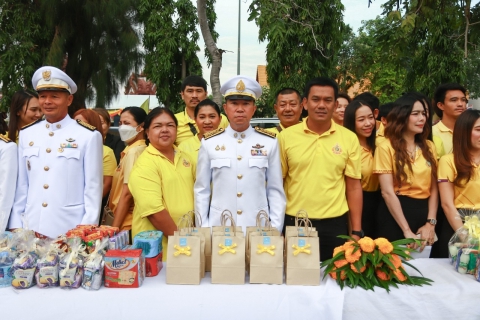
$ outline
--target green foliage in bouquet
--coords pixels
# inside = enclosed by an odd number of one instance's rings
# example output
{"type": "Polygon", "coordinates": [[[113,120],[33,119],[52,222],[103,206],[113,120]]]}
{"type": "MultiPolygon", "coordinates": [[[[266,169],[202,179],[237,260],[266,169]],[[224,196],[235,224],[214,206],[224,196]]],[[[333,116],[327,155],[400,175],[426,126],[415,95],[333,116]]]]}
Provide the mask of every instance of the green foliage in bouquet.
{"type": "Polygon", "coordinates": [[[389,292],[391,286],[398,288],[397,284],[415,285],[416,286],[429,285],[433,281],[427,278],[408,275],[402,264],[407,265],[421,274],[421,272],[406,261],[412,259],[409,250],[406,246],[412,244],[421,245],[421,241],[414,239],[403,239],[391,242],[384,238],[378,238],[374,240],[368,237],[365,237],[357,241],[349,236],[339,236],[340,238],[348,240],[345,244],[334,249],[333,258],[323,262],[320,266],[325,267],[324,277],[328,274],[335,279],[342,289],[345,286],[352,288],[359,286],[364,289],[373,291],[375,286],[383,288],[389,292]]]}

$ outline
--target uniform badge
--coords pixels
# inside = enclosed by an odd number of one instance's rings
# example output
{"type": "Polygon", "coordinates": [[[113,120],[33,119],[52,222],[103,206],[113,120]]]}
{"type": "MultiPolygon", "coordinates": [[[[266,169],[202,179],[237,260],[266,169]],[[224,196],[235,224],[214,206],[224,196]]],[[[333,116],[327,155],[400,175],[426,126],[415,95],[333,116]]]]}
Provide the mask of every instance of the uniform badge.
{"type": "Polygon", "coordinates": [[[338,144],[338,143],[332,148],[332,152],[335,154],[340,154],[342,153],[342,149],[341,148],[338,144]]]}
{"type": "MultiPolygon", "coordinates": [[[[61,143],[60,146],[61,149],[70,148],[77,148],[78,146],[78,144],[74,143],[70,143],[71,142],[67,143],[61,143]]],[[[73,141],[75,141],[74,139],[73,141]]]]}
{"type": "Polygon", "coordinates": [[[60,153],[61,153],[65,150],[63,148],[59,148],[58,151],[60,153]]]}
{"type": "Polygon", "coordinates": [[[264,148],[264,146],[259,144],[258,142],[255,146],[251,146],[253,147],[251,148],[258,149],[264,148]]]}
{"type": "Polygon", "coordinates": [[[72,138],[69,138],[65,140],[68,142],[73,142],[76,140],[72,138]]]}
{"type": "Polygon", "coordinates": [[[183,159],[183,165],[186,167],[190,167],[190,162],[189,162],[185,159],[183,159]]]}
{"type": "Polygon", "coordinates": [[[42,72],[42,74],[43,80],[48,81],[52,80],[51,79],[51,72],[50,70],[46,70],[42,72]]]}
{"type": "Polygon", "coordinates": [[[246,88],[244,83],[241,79],[237,84],[236,86],[236,90],[239,92],[243,92],[245,89],[246,88]]]}
{"type": "Polygon", "coordinates": [[[215,148],[216,151],[219,151],[220,150],[220,146],[218,144],[215,148]]]}
{"type": "Polygon", "coordinates": [[[225,145],[222,145],[220,149],[221,151],[225,151],[226,148],[225,145]]]}

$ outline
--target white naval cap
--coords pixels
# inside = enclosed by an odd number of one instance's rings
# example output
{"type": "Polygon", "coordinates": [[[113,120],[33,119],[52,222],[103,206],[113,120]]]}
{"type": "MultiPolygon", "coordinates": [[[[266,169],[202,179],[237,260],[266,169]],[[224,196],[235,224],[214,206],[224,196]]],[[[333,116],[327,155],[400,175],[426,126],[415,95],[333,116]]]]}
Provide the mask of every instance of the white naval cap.
{"type": "Polygon", "coordinates": [[[66,91],[73,95],[77,90],[77,86],[75,83],[66,73],[59,69],[51,66],[45,66],[38,69],[34,74],[32,78],[32,84],[35,90],[38,92],[46,90],[57,91],[66,91]]]}
{"type": "Polygon", "coordinates": [[[237,75],[224,83],[219,91],[224,95],[225,99],[234,99],[255,100],[259,98],[262,94],[262,89],[258,82],[254,79],[247,76],[237,75]]]}

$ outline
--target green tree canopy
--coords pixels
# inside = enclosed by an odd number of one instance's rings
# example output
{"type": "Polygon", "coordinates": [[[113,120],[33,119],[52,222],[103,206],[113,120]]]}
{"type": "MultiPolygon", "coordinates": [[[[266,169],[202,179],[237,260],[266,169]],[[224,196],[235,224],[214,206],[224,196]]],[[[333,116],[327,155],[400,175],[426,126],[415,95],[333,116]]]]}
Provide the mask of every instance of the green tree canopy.
{"type": "Polygon", "coordinates": [[[48,1],[6,0],[0,4],[0,63],[4,69],[0,73],[3,86],[2,91],[8,98],[2,102],[4,108],[10,94],[21,87],[31,87],[30,79],[34,71],[42,65],[52,65],[62,69],[77,83],[78,89],[73,103],[78,106],[84,105],[86,100],[94,100],[97,107],[105,107],[119,92],[119,85],[126,81],[132,70],[137,71],[142,62],[142,55],[139,49],[140,40],[137,27],[139,23],[137,11],[138,0],[119,0],[115,1],[101,0],[96,1],[80,0],[52,0],[48,1]],[[21,53],[22,49],[29,53],[21,53]]]}

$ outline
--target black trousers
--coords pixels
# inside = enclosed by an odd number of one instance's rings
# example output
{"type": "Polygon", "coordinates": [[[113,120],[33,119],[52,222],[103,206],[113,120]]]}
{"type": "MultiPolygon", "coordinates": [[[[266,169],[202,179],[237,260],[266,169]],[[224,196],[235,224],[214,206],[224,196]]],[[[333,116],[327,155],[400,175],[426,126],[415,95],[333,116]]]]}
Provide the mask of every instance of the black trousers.
{"type": "Polygon", "coordinates": [[[363,191],[363,197],[362,220],[362,228],[364,232],[365,236],[372,237],[370,238],[375,239],[377,234],[377,223],[376,218],[377,212],[379,205],[379,203],[382,197],[380,191],[376,191],[371,192],[367,191],[363,191]]]}
{"type": "MultiPolygon", "coordinates": [[[[346,240],[336,237],[342,235],[348,235],[348,222],[347,215],[345,212],[342,216],[328,219],[310,219],[313,227],[315,227],[318,233],[320,244],[320,260],[324,261],[332,258],[334,247],[340,246],[344,244],[346,240]]],[[[286,226],[295,226],[295,216],[285,215],[283,234],[285,234],[285,230],[286,226]]]]}
{"type": "MultiPolygon", "coordinates": [[[[428,216],[428,199],[416,199],[405,196],[397,196],[400,202],[402,210],[412,232],[415,234],[419,228],[426,224],[428,216]]],[[[379,206],[377,214],[377,233],[378,237],[383,237],[390,241],[395,241],[404,238],[403,232],[394,219],[382,197],[379,206]]]]}
{"type": "Polygon", "coordinates": [[[454,233],[454,231],[450,225],[441,206],[439,204],[439,208],[437,212],[437,224],[435,228],[438,239],[432,247],[431,258],[448,258],[449,254],[448,249],[448,243],[454,233]]]}

